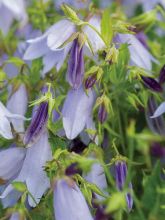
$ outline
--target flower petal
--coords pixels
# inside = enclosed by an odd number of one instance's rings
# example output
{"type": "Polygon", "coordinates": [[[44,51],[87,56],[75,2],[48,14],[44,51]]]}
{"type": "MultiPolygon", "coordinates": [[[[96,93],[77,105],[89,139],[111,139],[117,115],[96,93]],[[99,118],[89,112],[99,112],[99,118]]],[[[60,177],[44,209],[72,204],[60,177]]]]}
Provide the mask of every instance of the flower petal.
{"type": "Polygon", "coordinates": [[[19,172],[22,167],[23,162],[25,157],[26,151],[26,149],[22,148],[15,147],[11,148],[3,150],[0,151],[0,179],[4,180],[5,181],[10,180],[16,176],[19,172]]]}
{"type": "Polygon", "coordinates": [[[63,179],[57,181],[54,192],[54,201],[55,219],[58,220],[93,220],[93,219],[90,212],[86,202],[83,195],[78,187],[75,182],[67,183],[65,179],[64,181],[63,179]]]}
{"type": "Polygon", "coordinates": [[[47,39],[47,43],[48,47],[52,50],[57,50],[75,31],[75,25],[70,21],[66,19],[60,21],[55,24],[53,29],[48,35],[47,39]]]}
{"type": "Polygon", "coordinates": [[[94,105],[95,96],[94,98],[94,93],[92,90],[88,90],[88,94],[87,96],[83,88],[83,87],[78,88],[80,89],[74,90],[70,90],[67,96],[62,110],[63,118],[63,124],[66,135],[68,139],[74,139],[84,128],[86,124],[87,120],[91,114],[93,103],[94,105]]]}
{"type": "Polygon", "coordinates": [[[158,117],[164,113],[165,113],[165,102],[162,102],[156,110],[153,115],[152,117],[151,115],[151,118],[155,118],[158,117]]]}

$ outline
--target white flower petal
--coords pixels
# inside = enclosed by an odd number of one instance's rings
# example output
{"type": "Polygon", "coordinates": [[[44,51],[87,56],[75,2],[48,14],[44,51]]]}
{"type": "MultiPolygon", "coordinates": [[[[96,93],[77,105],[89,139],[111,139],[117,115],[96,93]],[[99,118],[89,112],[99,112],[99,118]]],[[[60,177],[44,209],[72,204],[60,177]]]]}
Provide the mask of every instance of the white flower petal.
{"type": "Polygon", "coordinates": [[[75,31],[75,26],[71,21],[64,19],[66,20],[62,20],[58,22],[54,25],[54,30],[50,31],[50,33],[48,33],[47,43],[48,47],[52,50],[57,50],[75,31]]]}
{"type": "Polygon", "coordinates": [[[152,117],[151,115],[151,118],[155,118],[158,117],[164,113],[165,113],[165,102],[164,102],[162,103],[161,103],[154,113],[152,117]]]}

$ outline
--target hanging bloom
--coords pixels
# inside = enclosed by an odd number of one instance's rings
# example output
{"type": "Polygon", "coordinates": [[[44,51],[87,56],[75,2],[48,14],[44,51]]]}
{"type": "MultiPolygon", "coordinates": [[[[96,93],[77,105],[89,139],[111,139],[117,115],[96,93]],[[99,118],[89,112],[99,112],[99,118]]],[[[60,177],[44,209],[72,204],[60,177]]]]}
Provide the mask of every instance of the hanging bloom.
{"type": "Polygon", "coordinates": [[[88,119],[89,118],[91,117],[93,104],[94,104],[95,97],[94,93],[90,88],[88,91],[88,96],[85,92],[83,88],[83,87],[78,88],[80,89],[74,90],[73,89],[69,91],[64,103],[62,111],[63,121],[63,125],[66,135],[68,139],[74,139],[84,128],[87,125],[88,119]]]}
{"type": "Polygon", "coordinates": [[[46,125],[48,118],[48,102],[46,101],[41,103],[40,104],[36,111],[35,111],[30,124],[25,133],[24,138],[24,144],[29,146],[36,142],[36,141],[42,134],[45,130],[46,129],[46,125]]]}
{"type": "Polygon", "coordinates": [[[73,42],[68,63],[67,77],[68,81],[72,87],[74,89],[78,89],[81,85],[83,80],[84,74],[84,62],[83,51],[83,47],[80,48],[80,45],[77,38],[73,42]]]}
{"type": "Polygon", "coordinates": [[[79,188],[74,181],[70,180],[70,182],[65,181],[67,180],[62,179],[57,181],[55,186],[54,193],[54,203],[55,219],[58,220],[84,220],[93,220],[87,204],[84,197],[79,188]]]}
{"type": "Polygon", "coordinates": [[[26,23],[27,19],[27,14],[25,8],[25,1],[23,0],[1,0],[0,3],[0,29],[2,30],[3,34],[7,34],[12,23],[15,19],[21,21],[22,25],[24,25],[26,23]]]}
{"type": "MultiPolygon", "coordinates": [[[[51,151],[50,146],[48,140],[48,134],[45,132],[40,138],[38,142],[36,143],[31,147],[27,149],[26,156],[24,160],[22,168],[20,172],[16,178],[15,177],[14,181],[23,182],[26,184],[27,188],[34,198],[36,202],[35,204],[34,200],[30,197],[32,196],[28,196],[28,202],[31,207],[35,207],[37,202],[37,205],[45,192],[50,186],[49,180],[44,170],[44,168],[46,161],[51,160],[51,151]]],[[[12,204],[16,203],[19,198],[20,198],[21,194],[15,190],[11,184],[9,184],[4,191],[0,197],[0,198],[4,200],[4,207],[10,206],[12,204]]]]}
{"type": "MultiPolygon", "coordinates": [[[[125,162],[123,161],[117,161],[115,164],[115,169],[116,181],[116,185],[119,191],[122,191],[125,185],[126,180],[127,176],[127,166],[125,162]]],[[[130,192],[126,194],[126,199],[129,212],[132,208],[133,204],[133,200],[131,195],[130,192]]],[[[132,185],[133,184],[129,183],[129,189],[132,190],[132,185]]]]}
{"type": "Polygon", "coordinates": [[[0,181],[1,183],[5,183],[10,180],[11,180],[15,177],[16,177],[19,172],[21,168],[25,157],[26,151],[26,149],[17,147],[11,147],[13,148],[5,149],[0,151],[0,181]]]}
{"type": "MultiPolygon", "coordinates": [[[[88,182],[95,184],[98,188],[106,194],[105,188],[106,190],[107,186],[107,183],[103,167],[98,163],[94,163],[92,166],[90,171],[85,178],[88,182]]],[[[104,199],[103,198],[102,196],[95,194],[96,198],[100,200],[104,199]]]]}
{"type": "MultiPolygon", "coordinates": [[[[11,124],[11,119],[24,120],[25,120],[27,119],[23,116],[18,114],[14,114],[9,111],[8,110],[2,103],[1,101],[0,104],[0,136],[1,134],[4,138],[9,139],[10,139],[14,138],[12,132],[10,122],[11,124]]],[[[17,131],[17,126],[16,129],[17,131]]],[[[18,129],[19,131],[19,128],[18,129]]]]}
{"type": "Polygon", "coordinates": [[[138,39],[134,36],[130,34],[118,34],[117,37],[116,41],[119,43],[127,43],[129,44],[128,48],[130,53],[130,57],[131,65],[136,65],[140,67],[145,69],[150,70],[152,69],[152,62],[156,62],[156,61],[152,55],[149,52],[138,39]]]}
{"type": "MultiPolygon", "coordinates": [[[[13,113],[22,115],[26,115],[25,114],[27,110],[28,101],[28,97],[26,88],[24,84],[21,84],[17,90],[12,94],[10,94],[10,97],[7,102],[7,109],[13,113]]],[[[24,121],[22,120],[11,119],[11,121],[14,127],[17,132],[24,132],[24,121]]]]}
{"type": "Polygon", "coordinates": [[[151,96],[148,101],[148,103],[146,113],[146,117],[147,123],[152,132],[154,132],[154,133],[162,135],[165,134],[165,122],[163,116],[160,116],[155,118],[151,118],[151,117],[154,113],[158,106],[156,102],[156,101],[153,96],[151,96]]]}
{"type": "Polygon", "coordinates": [[[142,79],[145,86],[152,90],[156,92],[162,92],[162,87],[161,86],[154,78],[150,77],[141,76],[142,79]]]}
{"type": "MultiPolygon", "coordinates": [[[[76,33],[76,28],[75,24],[70,21],[66,19],[63,19],[52,26],[41,36],[37,38],[29,40],[28,39],[29,46],[26,51],[24,55],[24,59],[27,60],[32,60],[41,57],[43,57],[43,62],[44,68],[42,74],[43,76],[48,72],[55,66],[57,71],[59,71],[61,67],[64,62],[66,57],[70,50],[72,46],[73,42],[64,45],[65,42],[70,38],[72,34],[76,33]]],[[[83,30],[84,32],[87,36],[90,42],[93,49],[96,53],[98,49],[102,49],[104,46],[104,44],[102,40],[95,31],[94,31],[89,27],[84,27],[83,30]]],[[[100,17],[98,16],[93,16],[88,22],[92,25],[99,31],[100,31],[100,17]]],[[[86,41],[85,45],[89,48],[89,46],[86,41]]]]}

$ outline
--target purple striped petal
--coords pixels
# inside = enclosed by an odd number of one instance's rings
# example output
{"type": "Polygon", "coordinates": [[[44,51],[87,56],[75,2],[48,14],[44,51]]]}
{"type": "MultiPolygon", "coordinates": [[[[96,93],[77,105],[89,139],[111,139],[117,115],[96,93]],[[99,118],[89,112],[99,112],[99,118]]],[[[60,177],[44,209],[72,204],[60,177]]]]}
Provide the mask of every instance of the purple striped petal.
{"type": "Polygon", "coordinates": [[[104,104],[102,104],[99,106],[98,117],[99,121],[102,123],[104,123],[106,121],[107,117],[107,111],[104,104]]]}
{"type": "Polygon", "coordinates": [[[77,39],[73,41],[72,47],[70,52],[70,56],[68,62],[67,79],[70,84],[73,87],[71,88],[78,89],[81,85],[83,80],[84,74],[84,63],[83,48],[80,48],[79,41],[78,43],[78,39],[77,39]]]}
{"type": "Polygon", "coordinates": [[[31,122],[25,133],[24,138],[24,144],[29,146],[36,142],[45,130],[47,121],[48,119],[48,102],[42,102],[37,109],[33,117],[32,118],[31,122]]]}

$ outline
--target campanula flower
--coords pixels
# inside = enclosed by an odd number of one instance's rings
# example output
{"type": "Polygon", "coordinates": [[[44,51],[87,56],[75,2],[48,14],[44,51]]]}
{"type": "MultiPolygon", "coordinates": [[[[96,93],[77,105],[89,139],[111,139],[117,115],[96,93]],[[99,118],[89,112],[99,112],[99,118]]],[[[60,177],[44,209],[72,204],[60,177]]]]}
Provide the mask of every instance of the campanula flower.
{"type": "Polygon", "coordinates": [[[127,43],[129,44],[128,47],[130,54],[130,59],[131,65],[135,65],[145,69],[147,70],[151,70],[152,68],[152,62],[157,62],[153,56],[150,53],[136,37],[130,34],[118,34],[117,37],[116,41],[119,43],[127,43]]]}
{"type": "Polygon", "coordinates": [[[63,125],[66,135],[68,139],[73,139],[78,135],[79,135],[82,130],[84,129],[88,122],[88,120],[91,116],[92,112],[92,108],[95,100],[95,96],[94,91],[93,92],[90,88],[88,91],[88,94],[86,94],[82,86],[79,89],[75,90],[71,89],[68,93],[63,106],[62,111],[62,115],[63,125]]]}
{"type": "MultiPolygon", "coordinates": [[[[23,116],[18,114],[11,113],[2,103],[1,101],[0,104],[0,135],[7,139],[11,139],[14,138],[12,133],[11,126],[10,124],[12,119],[22,120],[26,120],[27,119],[23,116]]],[[[17,127],[14,128],[17,130],[17,127]]],[[[18,130],[20,129],[19,127],[18,130]]]]}
{"type": "Polygon", "coordinates": [[[66,181],[65,179],[61,179],[56,182],[54,192],[54,203],[55,219],[58,220],[84,220],[93,220],[87,204],[83,195],[79,188],[75,182],[71,180],[66,181]]]}
{"type": "MultiPolygon", "coordinates": [[[[55,66],[57,71],[59,71],[67,56],[72,46],[73,42],[67,43],[69,44],[64,44],[71,36],[72,34],[76,33],[76,28],[75,24],[70,21],[66,19],[63,19],[52,26],[41,36],[37,38],[29,40],[28,39],[29,46],[26,51],[24,55],[24,59],[27,60],[32,60],[41,57],[43,57],[43,64],[44,66],[42,74],[43,76],[48,72],[55,66]]],[[[89,40],[94,52],[96,52],[100,49],[101,49],[105,46],[102,40],[94,30],[93,30],[89,27],[85,26],[82,31],[88,36],[89,40]]],[[[92,16],[88,22],[92,25],[99,31],[100,31],[100,17],[98,16],[92,16]]],[[[85,45],[89,48],[89,46],[86,41],[85,45]]]]}
{"type": "Polygon", "coordinates": [[[153,78],[151,77],[141,76],[143,82],[146,87],[156,92],[162,92],[162,88],[159,82],[158,82],[153,78]]]}
{"type": "MultiPolygon", "coordinates": [[[[35,204],[34,200],[30,197],[32,196],[28,196],[28,202],[31,207],[35,207],[37,202],[37,204],[38,204],[41,198],[46,191],[50,186],[49,180],[44,169],[44,168],[46,161],[51,160],[51,151],[50,146],[48,140],[48,135],[46,131],[45,134],[44,132],[38,141],[38,142],[33,145],[29,148],[27,150],[25,158],[21,169],[18,175],[13,181],[23,182],[26,184],[27,188],[29,191],[33,196],[36,202],[35,204]]],[[[21,194],[15,190],[11,184],[9,184],[4,191],[0,197],[3,201],[4,207],[10,206],[16,202],[20,198],[21,194]]]]}
{"type": "Polygon", "coordinates": [[[25,1],[23,0],[0,0],[0,29],[2,30],[3,34],[7,34],[7,31],[8,33],[10,27],[15,19],[21,21],[22,25],[24,25],[26,23],[27,19],[27,14],[25,8],[25,1]]]}
{"type": "Polygon", "coordinates": [[[163,116],[159,115],[161,116],[155,118],[151,118],[151,117],[154,113],[158,106],[156,101],[154,97],[152,96],[151,96],[148,101],[148,103],[146,113],[146,117],[147,123],[152,132],[154,132],[154,133],[162,135],[165,134],[165,122],[163,116]]]}
{"type": "MultiPolygon", "coordinates": [[[[25,115],[27,110],[28,100],[28,96],[26,88],[24,84],[21,84],[17,90],[12,94],[11,93],[7,102],[7,109],[13,113],[23,115],[25,115]]],[[[11,121],[14,127],[17,132],[24,132],[24,121],[22,120],[11,119],[11,121]]]]}
{"type": "Polygon", "coordinates": [[[26,153],[26,149],[18,147],[10,147],[12,148],[5,149],[0,151],[0,182],[2,183],[6,183],[16,177],[20,170],[22,166],[26,153]]]}
{"type": "Polygon", "coordinates": [[[105,106],[103,102],[99,107],[98,114],[98,118],[101,123],[104,123],[106,121],[107,115],[108,114],[105,106]]]}
{"type": "MultiPolygon", "coordinates": [[[[127,166],[125,162],[123,161],[117,161],[115,164],[115,169],[116,185],[118,190],[121,191],[123,190],[126,182],[127,174],[127,166]]],[[[129,212],[132,208],[133,204],[133,200],[131,195],[129,191],[126,195],[126,199],[129,212]]],[[[129,189],[132,190],[132,185],[130,181],[129,185],[129,189]]]]}
{"type": "MultiPolygon", "coordinates": [[[[88,182],[95,184],[99,189],[105,193],[106,193],[105,189],[107,188],[107,183],[103,167],[98,163],[94,163],[92,166],[90,171],[85,178],[88,182]]],[[[104,199],[103,198],[102,196],[95,194],[96,198],[100,200],[104,199]]]]}

